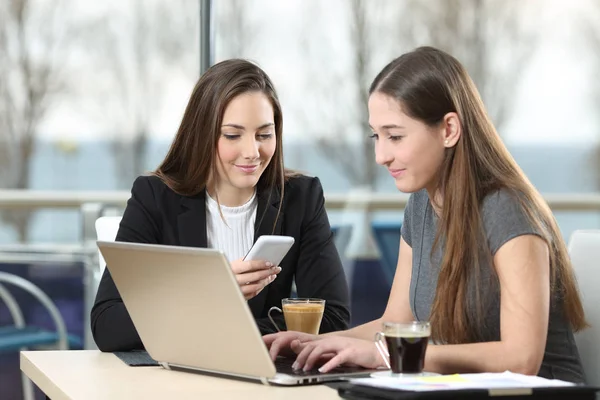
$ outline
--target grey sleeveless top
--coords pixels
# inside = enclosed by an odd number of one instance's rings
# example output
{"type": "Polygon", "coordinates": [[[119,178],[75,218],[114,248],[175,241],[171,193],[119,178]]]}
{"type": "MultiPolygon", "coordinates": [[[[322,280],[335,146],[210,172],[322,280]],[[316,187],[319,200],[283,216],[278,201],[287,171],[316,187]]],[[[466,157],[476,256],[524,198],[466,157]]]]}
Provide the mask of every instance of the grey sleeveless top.
{"type": "MultiPolygon", "coordinates": [[[[435,292],[440,267],[443,244],[438,246],[432,254],[432,249],[437,227],[438,217],[434,212],[426,190],[422,190],[411,195],[405,210],[401,233],[404,240],[412,249],[412,274],[410,286],[410,306],[416,320],[428,320],[435,292]]],[[[575,382],[583,382],[585,378],[578,351],[575,343],[572,328],[562,313],[562,304],[558,296],[552,296],[547,341],[542,365],[538,375],[547,378],[552,378],[575,382]]],[[[529,223],[517,199],[504,189],[488,195],[483,201],[481,213],[483,220],[483,226],[492,256],[505,243],[515,237],[528,234],[539,234],[529,223]]],[[[500,341],[500,300],[498,283],[491,265],[482,266],[478,284],[488,285],[490,289],[485,291],[485,296],[480,299],[484,316],[481,341],[500,341]]],[[[469,303],[474,304],[474,290],[470,290],[469,303]]]]}

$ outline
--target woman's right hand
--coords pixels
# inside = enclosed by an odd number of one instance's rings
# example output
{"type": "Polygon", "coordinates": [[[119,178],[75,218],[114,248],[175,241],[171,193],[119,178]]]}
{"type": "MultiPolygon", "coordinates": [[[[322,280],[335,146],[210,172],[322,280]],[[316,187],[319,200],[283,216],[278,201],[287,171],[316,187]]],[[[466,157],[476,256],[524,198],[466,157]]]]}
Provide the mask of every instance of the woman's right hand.
{"type": "Polygon", "coordinates": [[[313,341],[319,339],[318,335],[309,334],[295,331],[283,331],[285,332],[280,332],[263,336],[263,341],[269,349],[270,356],[274,362],[278,355],[289,357],[292,357],[296,355],[291,348],[291,343],[296,340],[298,340],[302,343],[313,341]]]}
{"type": "Polygon", "coordinates": [[[273,266],[270,262],[256,260],[250,261],[245,261],[242,259],[231,262],[232,270],[236,277],[237,282],[241,289],[246,300],[249,300],[257,295],[269,284],[274,281],[277,275],[281,271],[281,267],[277,266],[273,266]]]}

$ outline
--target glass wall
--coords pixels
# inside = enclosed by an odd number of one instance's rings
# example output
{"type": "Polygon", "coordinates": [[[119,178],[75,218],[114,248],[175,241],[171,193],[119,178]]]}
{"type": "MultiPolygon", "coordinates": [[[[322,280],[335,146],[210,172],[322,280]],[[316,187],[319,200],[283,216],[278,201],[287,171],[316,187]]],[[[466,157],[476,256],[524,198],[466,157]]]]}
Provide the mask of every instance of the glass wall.
{"type": "MultiPolygon", "coordinates": [[[[168,3],[156,0],[107,1],[95,4],[79,0],[2,1],[0,32],[0,69],[3,77],[0,89],[0,164],[0,188],[44,190],[128,190],[136,176],[155,167],[165,153],[166,144],[176,130],[188,97],[199,73],[199,6],[196,1],[178,0],[168,3]]],[[[17,212],[10,210],[3,213],[0,231],[0,243],[25,242],[76,242],[81,236],[78,210],[66,211],[17,212]]]]}
{"type": "MultiPolygon", "coordinates": [[[[500,134],[527,175],[543,193],[584,193],[598,190],[598,86],[595,79],[598,32],[594,17],[598,2],[529,1],[473,0],[432,1],[396,0],[374,2],[351,0],[318,1],[225,0],[214,2],[215,61],[233,57],[246,57],[260,63],[275,81],[284,107],[286,158],[288,166],[320,176],[327,193],[396,192],[385,170],[375,165],[367,122],[366,91],[375,74],[391,59],[419,45],[433,45],[451,52],[466,65],[477,85],[500,134]]],[[[196,1],[108,1],[95,6],[80,0],[26,0],[21,14],[3,3],[1,70],[4,76],[0,106],[1,188],[45,190],[128,190],[135,176],[155,167],[164,155],[177,126],[199,70],[198,5],[196,1]]],[[[81,235],[76,211],[52,211],[29,213],[3,211],[0,243],[29,242],[75,242],[81,235]]],[[[559,216],[565,236],[577,227],[594,227],[600,223],[597,215],[559,216]]],[[[332,221],[342,223],[344,218],[332,210],[332,221]]]]}
{"type": "MultiPolygon", "coordinates": [[[[391,176],[375,163],[366,107],[368,87],[378,71],[399,54],[419,46],[431,45],[448,51],[464,63],[478,87],[498,132],[525,173],[544,195],[562,194],[576,203],[584,195],[600,193],[600,83],[596,77],[600,68],[600,2],[593,0],[570,2],[559,0],[219,0],[213,2],[214,62],[235,57],[249,58],[262,66],[275,82],[283,108],[285,161],[288,167],[320,177],[327,198],[363,199],[372,194],[398,194],[391,176]]],[[[85,0],[0,1],[0,191],[16,189],[65,192],[129,190],[136,175],[155,168],[166,153],[199,73],[199,2],[191,0],[131,0],[92,2],[85,0]]],[[[404,197],[399,197],[398,208],[374,210],[335,206],[327,209],[352,293],[353,325],[378,316],[385,305],[396,263],[404,197]]],[[[55,253],[60,245],[80,245],[83,233],[79,208],[31,210],[0,208],[0,242],[2,246],[46,244],[55,253]]],[[[85,309],[81,305],[83,294],[64,285],[86,280],[80,259],[55,263],[43,272],[35,256],[27,263],[4,263],[0,268],[29,278],[50,293],[59,293],[72,333],[82,341],[85,309]],[[62,274],[66,279],[52,288],[53,279],[62,274]]],[[[555,213],[565,239],[576,229],[600,229],[600,209],[579,212],[576,207],[555,213]]],[[[19,381],[14,355],[0,356],[0,384],[19,381]]],[[[0,303],[0,327],[10,319],[0,303]]],[[[41,311],[33,305],[24,311],[33,317],[41,311]]]]}

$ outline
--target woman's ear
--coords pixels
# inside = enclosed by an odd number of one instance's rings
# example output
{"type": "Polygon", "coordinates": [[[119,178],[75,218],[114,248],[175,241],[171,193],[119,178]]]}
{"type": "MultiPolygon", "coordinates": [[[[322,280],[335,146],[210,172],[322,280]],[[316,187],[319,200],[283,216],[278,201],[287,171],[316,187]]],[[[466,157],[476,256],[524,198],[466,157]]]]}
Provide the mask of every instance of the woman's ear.
{"type": "Polygon", "coordinates": [[[454,112],[450,112],[445,115],[442,122],[443,130],[443,139],[444,147],[449,148],[454,147],[460,138],[462,133],[462,129],[460,121],[457,114],[454,112]]]}

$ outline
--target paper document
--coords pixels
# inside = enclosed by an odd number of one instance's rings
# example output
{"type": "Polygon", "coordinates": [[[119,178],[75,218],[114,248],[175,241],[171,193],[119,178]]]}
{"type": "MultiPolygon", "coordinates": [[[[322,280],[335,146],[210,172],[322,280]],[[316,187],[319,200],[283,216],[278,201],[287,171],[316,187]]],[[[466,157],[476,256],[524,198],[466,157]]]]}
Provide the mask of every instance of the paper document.
{"type": "Polygon", "coordinates": [[[534,376],[518,374],[507,371],[499,373],[459,374],[421,377],[401,378],[392,377],[378,378],[367,378],[351,379],[350,383],[381,388],[412,391],[431,391],[448,390],[471,389],[506,389],[574,386],[574,383],[558,380],[552,380],[534,376]]]}

